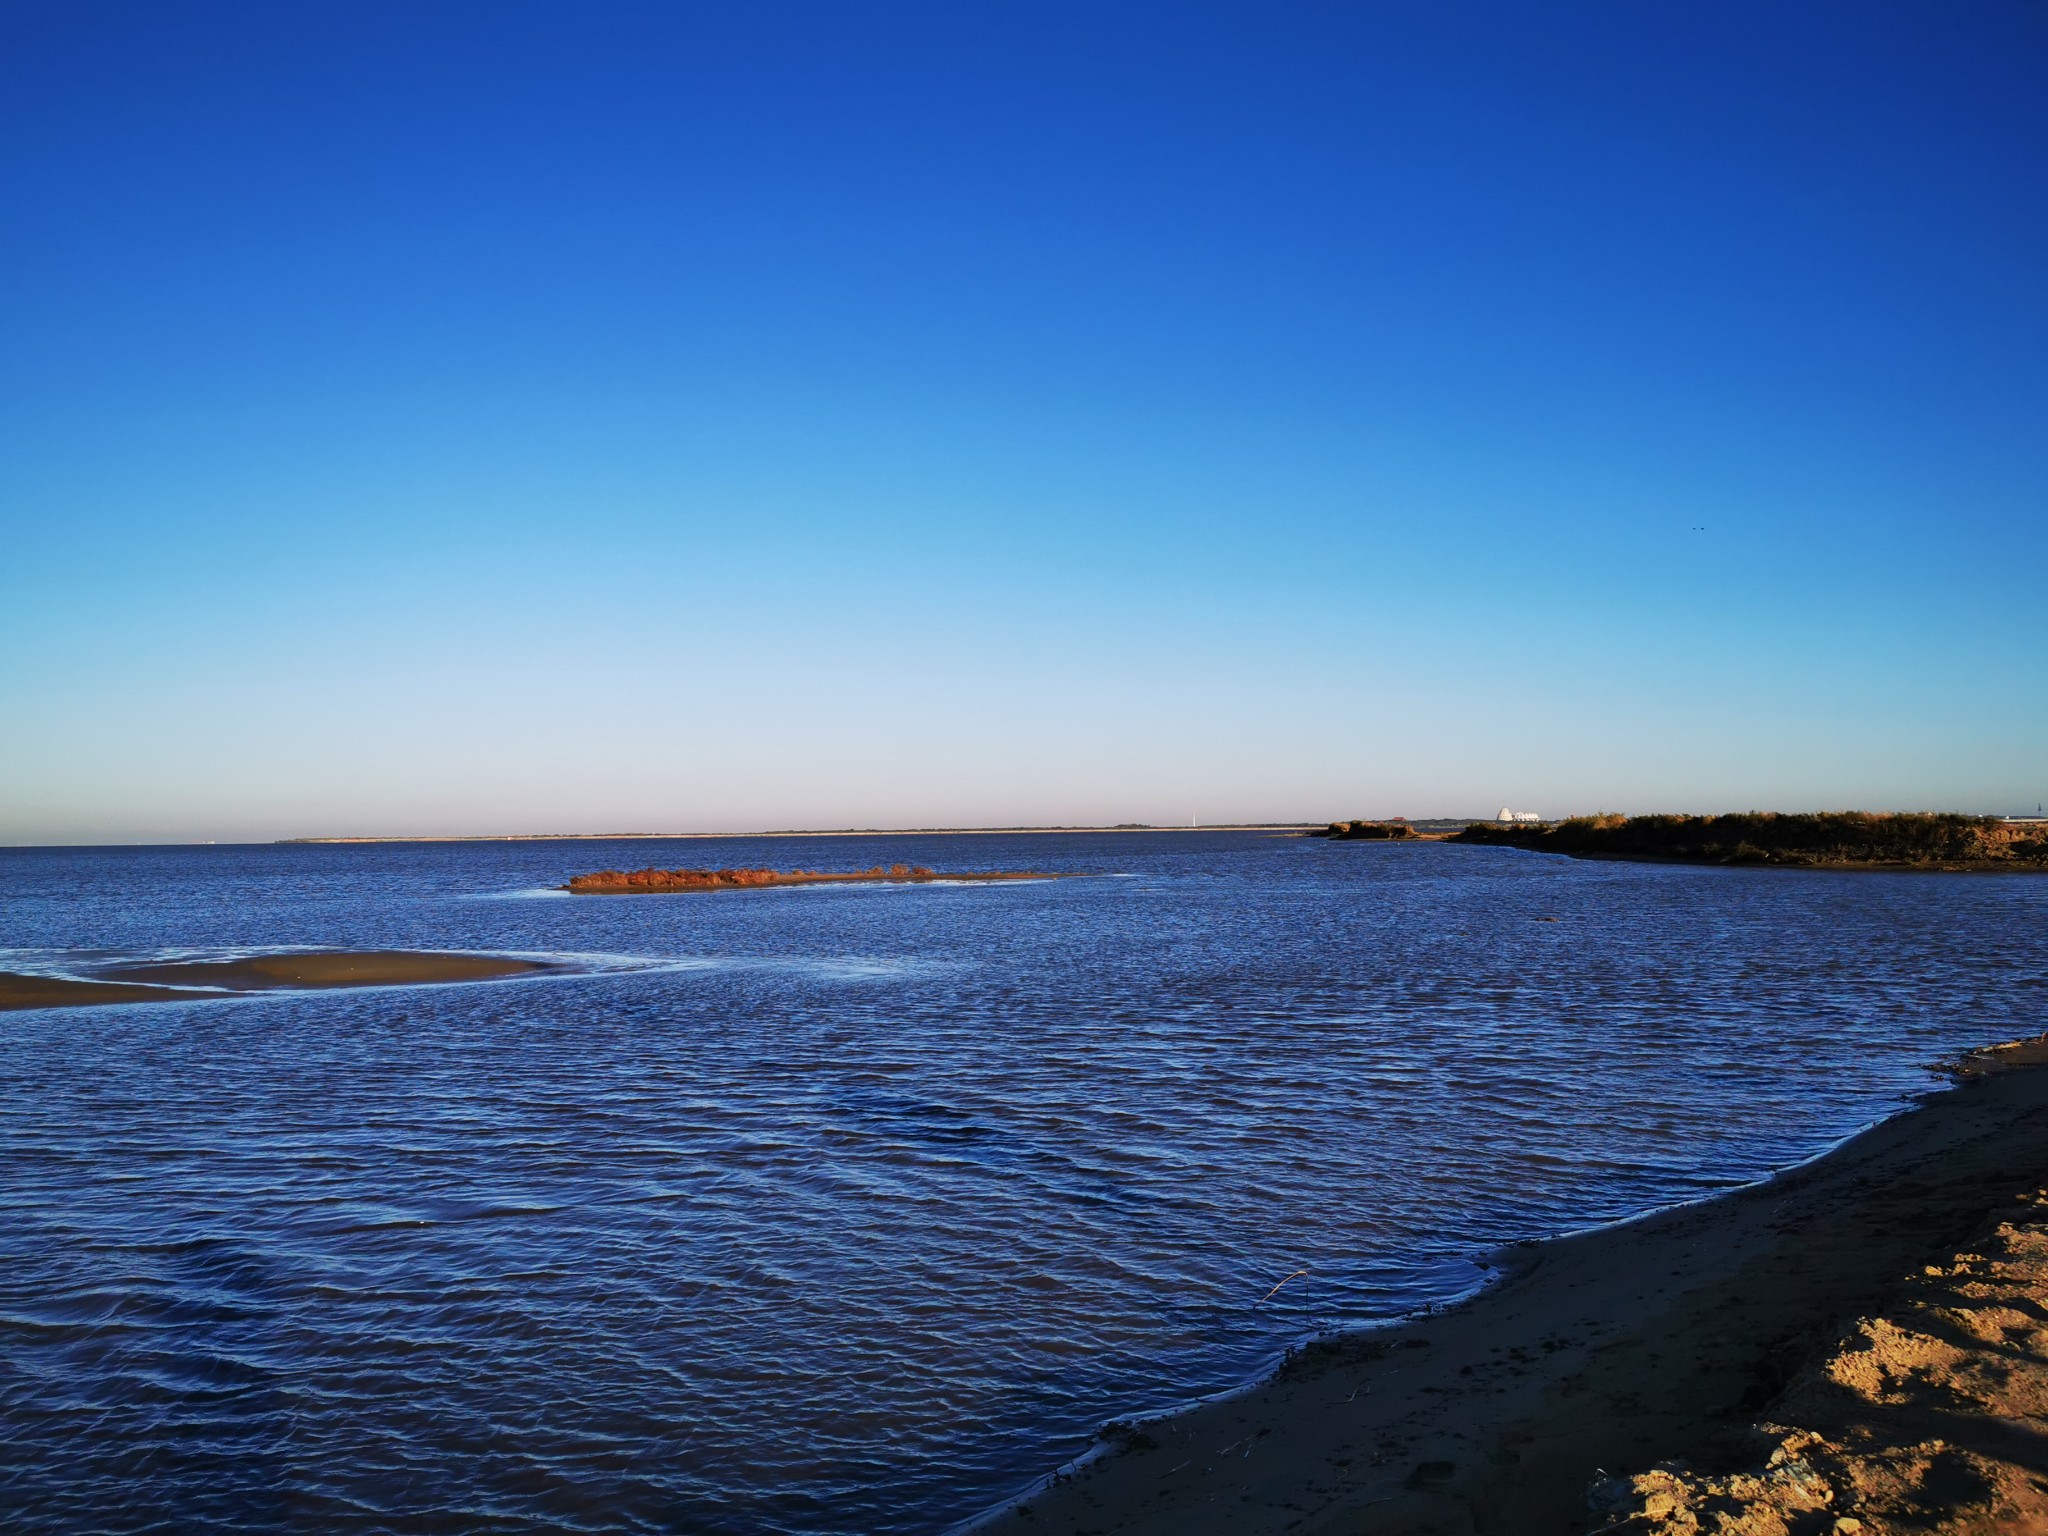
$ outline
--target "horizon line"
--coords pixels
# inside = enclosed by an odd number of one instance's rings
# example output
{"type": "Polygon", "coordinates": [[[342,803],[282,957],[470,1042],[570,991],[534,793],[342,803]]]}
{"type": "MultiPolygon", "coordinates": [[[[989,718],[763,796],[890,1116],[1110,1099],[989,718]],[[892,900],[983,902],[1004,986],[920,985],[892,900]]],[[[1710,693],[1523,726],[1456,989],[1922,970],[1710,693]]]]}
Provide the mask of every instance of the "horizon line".
{"type": "MultiPolygon", "coordinates": [[[[1326,826],[1322,821],[1286,821],[1261,823],[1208,823],[1183,826],[1168,824],[1024,825],[997,826],[804,829],[771,829],[729,832],[644,832],[464,834],[313,836],[273,839],[244,846],[416,842],[662,840],[712,840],[726,838],[852,837],[875,836],[1077,834],[1113,832],[1262,831],[1302,831],[1326,826]]],[[[1470,818],[1443,818],[1462,821],[1470,818]]]]}

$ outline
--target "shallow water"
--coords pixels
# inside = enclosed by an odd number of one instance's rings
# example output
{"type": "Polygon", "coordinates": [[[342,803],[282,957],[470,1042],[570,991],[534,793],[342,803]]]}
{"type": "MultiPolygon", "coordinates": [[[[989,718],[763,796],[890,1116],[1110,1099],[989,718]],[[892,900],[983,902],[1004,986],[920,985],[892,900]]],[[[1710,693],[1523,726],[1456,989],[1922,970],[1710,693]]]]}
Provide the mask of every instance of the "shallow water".
{"type": "Polygon", "coordinates": [[[1239,1382],[1311,1329],[1381,1318],[1469,1291],[1489,1245],[1613,1219],[1769,1173],[1893,1109],[1946,1051],[2048,1027],[2048,879],[1726,870],[1566,861],[1512,850],[1344,844],[1240,834],[0,850],[0,969],[100,956],[283,946],[455,948],[604,958],[594,975],[0,1015],[0,1491],[12,1530],[937,1532],[1078,1450],[1101,1421],[1239,1382]],[[677,896],[569,898],[544,891],[581,869],[661,863],[855,868],[897,860],[946,868],[1086,870],[1096,878],[995,886],[825,887],[677,896]]]}

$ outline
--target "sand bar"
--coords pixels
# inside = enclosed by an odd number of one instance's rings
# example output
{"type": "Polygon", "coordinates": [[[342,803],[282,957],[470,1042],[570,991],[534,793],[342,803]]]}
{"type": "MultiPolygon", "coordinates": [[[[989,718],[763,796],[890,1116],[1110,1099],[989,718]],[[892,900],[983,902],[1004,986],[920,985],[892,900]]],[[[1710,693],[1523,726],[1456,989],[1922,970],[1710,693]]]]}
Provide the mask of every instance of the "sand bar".
{"type": "Polygon", "coordinates": [[[96,968],[88,980],[0,972],[0,1011],[137,1002],[188,1001],[253,992],[466,982],[565,969],[556,963],[490,955],[400,951],[327,952],[269,954],[228,960],[128,963],[96,968]]]}
{"type": "Polygon", "coordinates": [[[7,1011],[74,1006],[98,1006],[117,1003],[152,1002],[190,1000],[194,994],[163,987],[115,984],[16,973],[0,972],[0,1011],[7,1011]]]}
{"type": "MultiPolygon", "coordinates": [[[[1759,1436],[1758,1422],[1811,1410],[1815,1381],[1864,1367],[1843,1364],[1881,1319],[1918,1305],[1910,1291],[2027,1242],[2028,1222],[2048,1223],[2035,1194],[2048,1179],[2048,1050],[2037,1043],[1991,1057],[1961,1083],[1770,1183],[1629,1224],[1509,1251],[1507,1279],[1464,1305],[1396,1328],[1315,1345],[1250,1393],[1114,1434],[1110,1453],[1016,1502],[980,1529],[993,1533],[1364,1536],[1370,1533],[1550,1536],[1602,1528],[1679,1532],[1720,1493],[1795,1484],[1820,1503],[1773,1530],[2048,1530],[2048,1394],[2032,1402],[2012,1359],[1996,1365],[2014,1385],[2005,1406],[1946,1407],[1937,1417],[1943,1446],[1968,1446],[1969,1468],[1937,1451],[1915,1484],[1911,1457],[1886,1461],[1891,1492],[1785,1440],[1759,1436]],[[1651,1472],[1674,1459],[1697,1469],[1689,1475],[1651,1472]],[[1863,1524],[1834,1525],[1863,1501],[1863,1524]]],[[[2007,1356],[2048,1347],[2048,1287],[2037,1281],[2011,1312],[2022,1332],[2000,1335],[2007,1356]]],[[[2027,1367],[2048,1383],[2048,1357],[2027,1367]]]]}

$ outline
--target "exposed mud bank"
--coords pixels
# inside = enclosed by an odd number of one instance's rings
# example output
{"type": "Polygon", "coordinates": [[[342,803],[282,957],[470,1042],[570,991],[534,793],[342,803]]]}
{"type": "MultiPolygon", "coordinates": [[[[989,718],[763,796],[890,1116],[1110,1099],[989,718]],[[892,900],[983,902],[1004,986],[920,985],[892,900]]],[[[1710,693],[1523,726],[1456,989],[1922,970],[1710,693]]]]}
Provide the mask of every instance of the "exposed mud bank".
{"type": "Polygon", "coordinates": [[[457,983],[559,971],[568,967],[549,961],[494,955],[399,951],[281,953],[220,960],[117,963],[95,967],[89,975],[62,977],[0,972],[0,1011],[55,1007],[198,1000],[269,991],[457,983]]]}

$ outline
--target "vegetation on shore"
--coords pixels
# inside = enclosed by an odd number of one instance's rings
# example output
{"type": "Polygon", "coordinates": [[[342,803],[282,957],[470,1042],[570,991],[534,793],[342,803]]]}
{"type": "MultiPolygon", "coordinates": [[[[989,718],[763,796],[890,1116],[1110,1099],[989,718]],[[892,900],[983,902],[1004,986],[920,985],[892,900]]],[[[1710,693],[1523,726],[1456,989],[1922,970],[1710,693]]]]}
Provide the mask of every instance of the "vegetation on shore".
{"type": "Polygon", "coordinates": [[[1587,857],[1641,858],[1724,864],[1806,867],[1884,866],[1931,869],[2048,869],[2048,826],[1948,813],[1825,812],[1792,814],[1751,812],[1709,816],[1669,815],[1580,817],[1550,824],[1473,823],[1448,840],[1459,843],[1501,845],[1587,857]]]}
{"type": "Polygon", "coordinates": [[[1417,839],[1419,835],[1406,821],[1381,821],[1355,820],[1331,822],[1325,830],[1312,832],[1306,835],[1336,840],[1382,840],[1393,841],[1417,839]]]}
{"type": "Polygon", "coordinates": [[[843,882],[868,882],[919,883],[940,880],[1006,880],[1051,878],[1038,871],[942,873],[927,867],[896,864],[849,872],[781,871],[763,868],[701,869],[645,869],[633,872],[609,870],[573,877],[562,889],[577,894],[622,894],[695,892],[843,882]]]}

